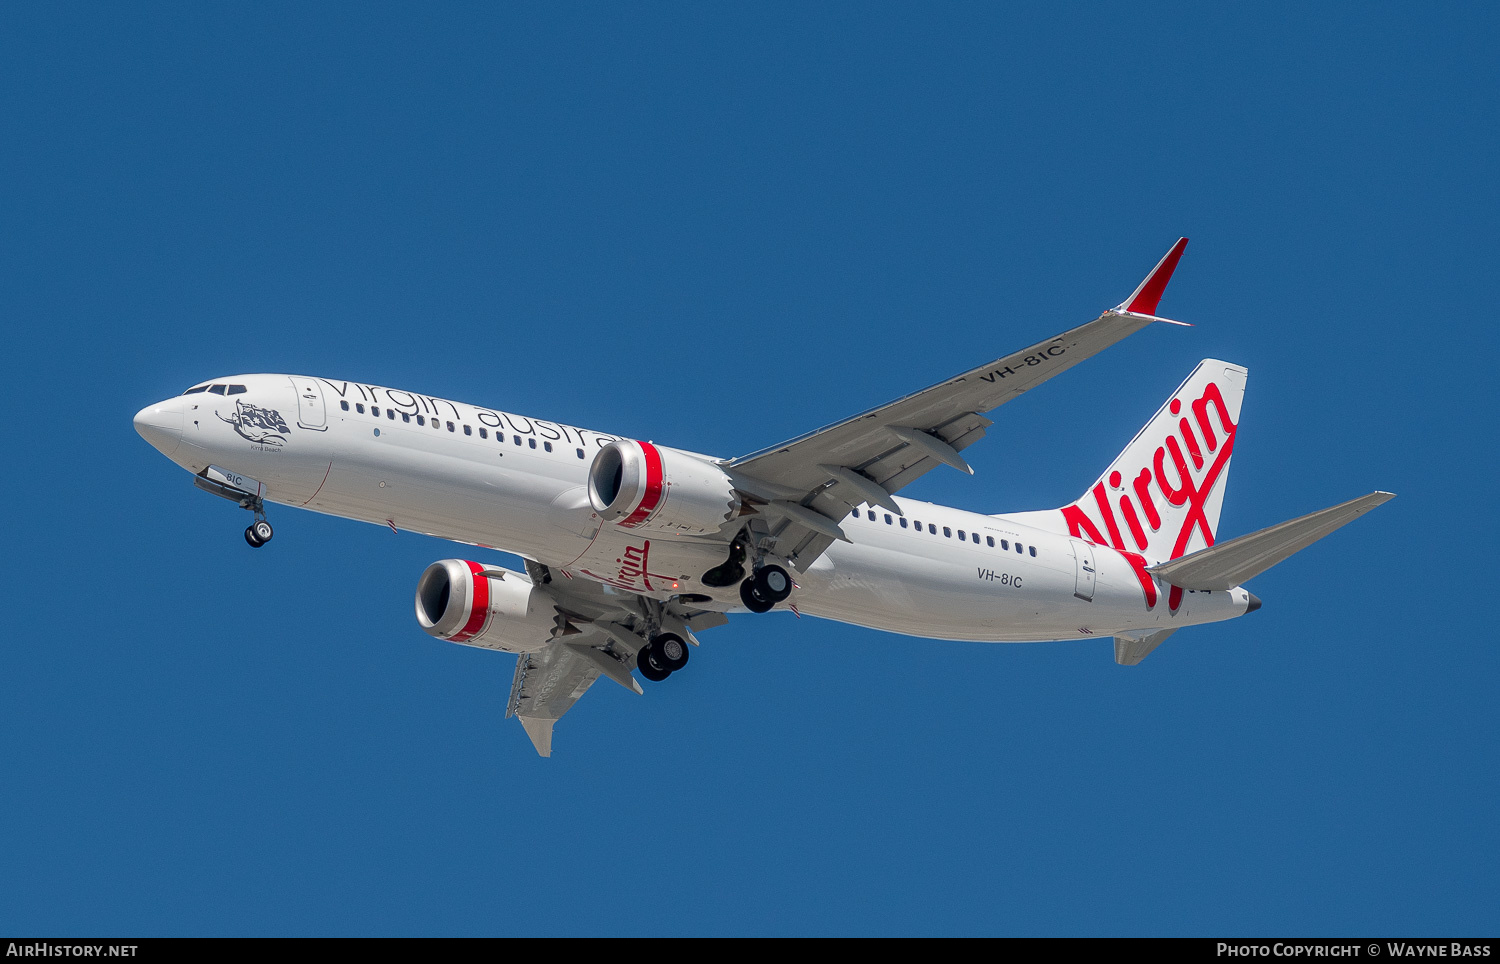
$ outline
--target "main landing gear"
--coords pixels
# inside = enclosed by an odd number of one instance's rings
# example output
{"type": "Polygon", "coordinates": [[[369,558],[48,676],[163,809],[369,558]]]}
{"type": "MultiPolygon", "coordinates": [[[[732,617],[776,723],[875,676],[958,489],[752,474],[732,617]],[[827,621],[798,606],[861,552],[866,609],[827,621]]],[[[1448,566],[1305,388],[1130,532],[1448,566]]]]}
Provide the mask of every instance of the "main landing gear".
{"type": "Polygon", "coordinates": [[[743,604],[752,612],[759,613],[766,612],[790,596],[792,589],[792,580],[786,571],[779,566],[769,565],[757,569],[751,576],[740,584],[740,593],[743,604]]]}
{"type": "MultiPolygon", "coordinates": [[[[726,587],[738,583],[742,602],[751,612],[765,613],[790,597],[794,584],[786,570],[779,565],[757,565],[749,577],[745,577],[745,563],[750,560],[753,536],[747,528],[733,540],[726,561],[702,574],[701,581],[709,587],[726,587]]],[[[760,548],[755,547],[754,562],[759,563],[765,555],[760,548]]]]}
{"type": "Polygon", "coordinates": [[[663,681],[674,672],[686,666],[689,657],[687,644],[682,638],[672,633],[663,633],[653,637],[637,653],[637,664],[642,676],[653,682],[663,681]]]}

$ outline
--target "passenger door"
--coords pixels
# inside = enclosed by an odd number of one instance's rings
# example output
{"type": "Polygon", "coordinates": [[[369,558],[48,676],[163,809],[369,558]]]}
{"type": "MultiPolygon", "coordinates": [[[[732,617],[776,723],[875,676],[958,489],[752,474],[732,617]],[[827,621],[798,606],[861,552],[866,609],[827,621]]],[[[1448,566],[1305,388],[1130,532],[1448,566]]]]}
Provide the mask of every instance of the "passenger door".
{"type": "Polygon", "coordinates": [[[315,379],[299,376],[290,376],[298,401],[298,427],[318,431],[325,431],[327,427],[326,411],[323,395],[315,379]]]}

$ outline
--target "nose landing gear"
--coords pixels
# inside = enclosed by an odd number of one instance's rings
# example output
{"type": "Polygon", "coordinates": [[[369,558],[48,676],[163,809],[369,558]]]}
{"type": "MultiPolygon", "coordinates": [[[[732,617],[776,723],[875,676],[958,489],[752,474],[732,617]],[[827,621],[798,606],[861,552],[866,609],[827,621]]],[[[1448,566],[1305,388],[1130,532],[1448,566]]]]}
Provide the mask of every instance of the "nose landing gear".
{"type": "Polygon", "coordinates": [[[254,513],[255,519],[245,530],[244,535],[246,541],[252,548],[260,548],[272,539],[274,533],[273,529],[266,519],[263,500],[257,497],[240,500],[240,505],[254,513]]]}
{"type": "Polygon", "coordinates": [[[265,490],[259,482],[214,466],[208,466],[194,475],[195,486],[214,495],[234,502],[242,508],[252,511],[255,520],[243,532],[247,544],[258,549],[273,538],[273,529],[266,520],[264,501],[260,493],[265,490]],[[247,491],[246,486],[252,487],[254,491],[247,491]]]}

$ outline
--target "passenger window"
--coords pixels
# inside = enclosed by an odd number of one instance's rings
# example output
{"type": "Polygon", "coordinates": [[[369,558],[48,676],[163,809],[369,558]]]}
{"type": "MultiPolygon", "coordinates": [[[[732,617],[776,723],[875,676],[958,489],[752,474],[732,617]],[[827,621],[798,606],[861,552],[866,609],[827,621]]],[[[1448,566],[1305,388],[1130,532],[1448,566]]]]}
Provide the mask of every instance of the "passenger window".
{"type": "Polygon", "coordinates": [[[1009,545],[1008,540],[1002,538],[1001,542],[1001,546],[1002,550],[1009,550],[1009,545]]]}
{"type": "Polygon", "coordinates": [[[425,426],[425,419],[423,415],[418,414],[416,417],[416,421],[419,426],[425,426]]]}
{"type": "Polygon", "coordinates": [[[247,389],[245,385],[230,385],[227,390],[227,394],[232,395],[246,393],[247,389]]]}
{"type": "Polygon", "coordinates": [[[937,532],[937,528],[935,524],[928,523],[928,527],[929,533],[935,535],[937,532]]]}
{"type": "Polygon", "coordinates": [[[908,520],[904,517],[900,519],[900,525],[903,529],[908,527],[908,520]]]}
{"type": "Polygon", "coordinates": [[[972,541],[976,544],[978,544],[980,540],[980,537],[978,533],[972,533],[972,541]]]}
{"type": "Polygon", "coordinates": [[[372,405],[370,410],[372,415],[378,418],[381,414],[378,406],[372,405]]]}
{"type": "Polygon", "coordinates": [[[528,442],[529,448],[534,449],[536,448],[536,440],[533,438],[527,440],[528,442]]]}
{"type": "Polygon", "coordinates": [[[344,411],[350,411],[350,406],[347,400],[341,400],[340,403],[341,409],[344,411]]]}
{"type": "Polygon", "coordinates": [[[387,409],[386,412],[386,417],[390,420],[394,420],[396,416],[395,410],[387,409]]]}
{"type": "Polygon", "coordinates": [[[356,412],[360,414],[365,414],[365,407],[363,403],[356,403],[356,412]]]}
{"type": "Polygon", "coordinates": [[[402,412],[401,415],[403,421],[407,423],[411,423],[411,415],[408,413],[402,412]]]}
{"type": "Polygon", "coordinates": [[[585,458],[585,454],[584,449],[580,448],[575,450],[578,458],[583,459],[585,458]]]}
{"type": "Polygon", "coordinates": [[[1037,556],[1036,546],[1029,546],[1029,554],[1032,558],[1037,556]]]}
{"type": "Polygon", "coordinates": [[[455,424],[451,421],[446,421],[446,428],[450,433],[455,432],[455,424]]]}
{"type": "Polygon", "coordinates": [[[1018,543],[1016,545],[1016,550],[1018,554],[1022,554],[1024,551],[1022,544],[1018,543]]]}
{"type": "Polygon", "coordinates": [[[482,426],[479,430],[479,434],[481,439],[488,439],[487,429],[482,426]]]}
{"type": "Polygon", "coordinates": [[[869,521],[876,521],[876,515],[873,510],[868,510],[868,517],[869,521]]]}
{"type": "Polygon", "coordinates": [[[893,524],[893,518],[891,514],[887,513],[883,515],[885,524],[889,525],[893,524]]]}
{"type": "MultiPolygon", "coordinates": [[[[435,418],[431,419],[431,424],[434,430],[441,430],[442,425],[439,419],[435,418]]],[[[450,432],[451,430],[451,422],[450,425],[450,432]]]]}
{"type": "Polygon", "coordinates": [[[961,541],[967,541],[967,535],[965,530],[960,529],[958,532],[958,536],[961,541]]]}
{"type": "Polygon", "coordinates": [[[943,530],[944,537],[951,538],[952,534],[950,527],[944,526],[943,530]]]}
{"type": "Polygon", "coordinates": [[[219,395],[225,395],[225,386],[221,384],[216,384],[211,386],[208,390],[211,393],[219,395]]]}
{"type": "Polygon", "coordinates": [[[469,425],[465,424],[464,427],[464,434],[467,436],[472,436],[472,430],[469,425]]]}
{"type": "Polygon", "coordinates": [[[852,517],[856,519],[859,518],[860,513],[858,509],[854,508],[851,513],[852,517]]]}

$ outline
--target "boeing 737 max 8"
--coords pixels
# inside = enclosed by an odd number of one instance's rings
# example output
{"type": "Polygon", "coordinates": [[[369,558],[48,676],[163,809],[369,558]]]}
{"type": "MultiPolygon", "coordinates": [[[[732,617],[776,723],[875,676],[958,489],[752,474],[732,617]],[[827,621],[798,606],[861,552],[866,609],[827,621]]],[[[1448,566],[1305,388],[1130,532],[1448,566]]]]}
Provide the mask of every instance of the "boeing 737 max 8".
{"type": "Polygon", "coordinates": [[[527,560],[524,573],[457,558],[434,562],[417,581],[415,615],[425,632],[451,642],[519,654],[506,715],[519,717],[539,753],[550,756],[553,725],[600,676],[641,694],[632,670],[657,683],[685,666],[697,633],[728,621],[728,613],[778,608],[914,636],[1012,642],[1112,636],[1117,663],[1134,666],[1179,628],[1233,618],[1260,607],[1242,583],[1393,496],[1381,491],[1224,543],[1216,531],[1239,423],[1246,368],[1205,359],[1079,499],[1058,509],[989,515],[899,498],[895,493],[939,464],[973,474],[961,453],[993,424],[984,414],[1156,321],[1158,304],[1187,241],[1181,238],[1127,301],[1086,324],[896,401],[752,455],[723,459],[416,393],[339,379],[266,373],[213,379],[137,413],[134,426],[151,445],[195,475],[195,485],[254,512],[244,538],[258,548],[273,537],[264,506],[274,502],[514,553],[527,560]]]}

